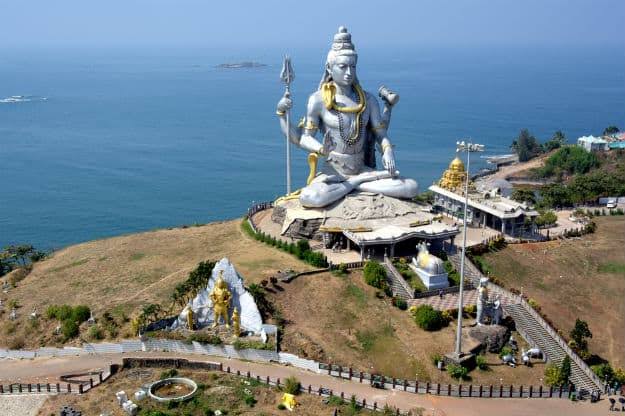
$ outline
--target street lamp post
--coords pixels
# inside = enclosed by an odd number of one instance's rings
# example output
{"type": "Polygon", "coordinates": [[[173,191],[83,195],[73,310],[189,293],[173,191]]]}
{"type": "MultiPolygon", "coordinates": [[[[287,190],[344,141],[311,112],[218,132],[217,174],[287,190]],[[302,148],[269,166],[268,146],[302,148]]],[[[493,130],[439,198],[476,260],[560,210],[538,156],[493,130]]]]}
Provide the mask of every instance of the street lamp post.
{"type": "Polygon", "coordinates": [[[457,325],[456,342],[454,354],[454,358],[459,361],[462,356],[462,326],[463,304],[464,275],[465,267],[466,242],[467,238],[467,218],[468,194],[470,159],[470,153],[475,152],[480,152],[484,150],[484,146],[479,144],[469,143],[461,142],[457,142],[457,152],[466,152],[467,156],[467,161],[465,183],[465,195],[463,221],[463,238],[461,262],[459,295],[457,325]]]}

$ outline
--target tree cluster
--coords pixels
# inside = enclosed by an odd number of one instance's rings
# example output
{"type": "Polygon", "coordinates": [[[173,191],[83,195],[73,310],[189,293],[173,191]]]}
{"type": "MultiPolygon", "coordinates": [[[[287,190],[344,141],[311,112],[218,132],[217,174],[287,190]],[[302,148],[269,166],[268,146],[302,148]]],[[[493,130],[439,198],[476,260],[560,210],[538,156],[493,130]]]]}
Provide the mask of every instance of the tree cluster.
{"type": "Polygon", "coordinates": [[[540,228],[555,225],[557,221],[557,216],[555,212],[550,210],[544,210],[539,212],[539,216],[535,220],[535,224],[540,228]]]}
{"type": "Polygon", "coordinates": [[[555,176],[560,177],[567,175],[584,174],[600,166],[600,162],[595,153],[589,152],[578,146],[566,146],[561,148],[547,159],[543,167],[535,171],[535,175],[542,178],[555,176]]]}
{"type": "Polygon", "coordinates": [[[569,343],[570,347],[575,350],[580,357],[584,358],[588,358],[589,355],[588,350],[588,343],[587,339],[592,338],[592,333],[589,328],[587,322],[577,318],[575,324],[573,328],[570,332],[571,341],[569,343]]]}
{"type": "Polygon", "coordinates": [[[203,289],[208,285],[215,263],[209,260],[202,262],[200,262],[196,268],[190,272],[188,278],[184,281],[176,285],[173,292],[170,297],[173,303],[183,307],[203,289]]]}
{"type": "Polygon", "coordinates": [[[597,170],[583,175],[576,175],[568,184],[560,183],[554,183],[543,186],[540,190],[541,199],[538,206],[545,207],[567,207],[575,204],[592,203],[596,202],[599,198],[617,195],[625,195],[625,166],[622,166],[611,172],[601,170],[597,170]]]}
{"type": "Polygon", "coordinates": [[[33,246],[28,244],[24,244],[20,245],[10,245],[5,247],[0,253],[0,277],[18,267],[25,267],[33,263],[44,259],[47,254],[46,252],[38,250],[33,246]]]}
{"type": "Polygon", "coordinates": [[[50,305],[46,310],[45,314],[47,319],[55,319],[61,322],[61,331],[65,340],[68,340],[77,336],[79,332],[79,325],[89,319],[91,313],[89,307],[85,305],[79,305],[74,307],[64,304],[62,305],[50,305]]]}
{"type": "MultiPolygon", "coordinates": [[[[565,146],[567,141],[565,135],[561,130],[557,130],[550,139],[541,144],[527,129],[522,129],[517,138],[512,141],[511,148],[519,157],[519,161],[524,162],[529,160],[539,155],[565,146]]],[[[603,131],[603,135],[612,135],[619,132],[619,128],[615,126],[609,126],[603,131]]]]}
{"type": "Polygon", "coordinates": [[[560,365],[550,364],[546,367],[545,372],[545,383],[550,386],[557,387],[563,386],[564,387],[568,385],[571,372],[571,361],[569,356],[567,355],[563,360],[560,365]]]}
{"type": "Polygon", "coordinates": [[[519,134],[516,140],[512,141],[511,149],[517,153],[520,162],[525,162],[535,157],[543,152],[543,148],[536,138],[526,129],[522,129],[519,134]]]}
{"type": "Polygon", "coordinates": [[[512,191],[511,198],[517,202],[526,203],[532,205],[536,204],[536,195],[534,190],[526,188],[516,188],[512,191]]]}

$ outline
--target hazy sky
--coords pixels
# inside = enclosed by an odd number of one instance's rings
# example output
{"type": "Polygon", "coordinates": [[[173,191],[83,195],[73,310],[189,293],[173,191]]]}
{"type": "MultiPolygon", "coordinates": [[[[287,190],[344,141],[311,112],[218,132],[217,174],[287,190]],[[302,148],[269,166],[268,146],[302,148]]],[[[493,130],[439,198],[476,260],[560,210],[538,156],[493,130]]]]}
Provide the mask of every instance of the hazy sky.
{"type": "Polygon", "coordinates": [[[0,45],[11,46],[38,45],[164,45],[177,46],[186,45],[214,47],[250,45],[281,46],[326,45],[329,38],[339,25],[346,25],[358,40],[372,46],[388,44],[402,45],[580,45],[625,45],[625,0],[456,0],[406,1],[388,0],[331,1],[319,0],[302,1],[250,0],[111,0],[100,1],[78,0],[0,0],[0,45]]]}

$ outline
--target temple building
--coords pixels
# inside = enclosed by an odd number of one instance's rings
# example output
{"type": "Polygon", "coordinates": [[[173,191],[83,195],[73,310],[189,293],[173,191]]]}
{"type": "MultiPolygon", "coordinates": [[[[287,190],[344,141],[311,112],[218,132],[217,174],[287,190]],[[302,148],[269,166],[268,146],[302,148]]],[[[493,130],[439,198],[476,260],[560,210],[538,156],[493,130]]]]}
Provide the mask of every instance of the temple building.
{"type": "MultiPolygon", "coordinates": [[[[514,237],[518,237],[525,232],[534,232],[534,227],[533,223],[538,214],[534,209],[524,203],[515,201],[505,196],[500,187],[481,186],[469,180],[468,196],[467,225],[475,227],[486,227],[494,229],[504,234],[514,237]]],[[[428,189],[434,193],[434,210],[462,220],[464,210],[465,194],[464,189],[467,172],[463,163],[457,156],[452,161],[440,180],[428,189]]]]}

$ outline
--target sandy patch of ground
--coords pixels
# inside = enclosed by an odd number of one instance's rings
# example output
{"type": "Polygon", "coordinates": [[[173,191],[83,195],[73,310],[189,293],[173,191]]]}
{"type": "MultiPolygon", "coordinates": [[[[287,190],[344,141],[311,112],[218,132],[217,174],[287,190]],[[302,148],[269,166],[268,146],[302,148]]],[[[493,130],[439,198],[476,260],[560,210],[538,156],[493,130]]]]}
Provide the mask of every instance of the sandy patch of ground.
{"type": "Polygon", "coordinates": [[[34,416],[38,414],[40,409],[49,396],[40,394],[36,395],[21,394],[19,395],[0,395],[0,414],[4,416],[34,416]]]}

